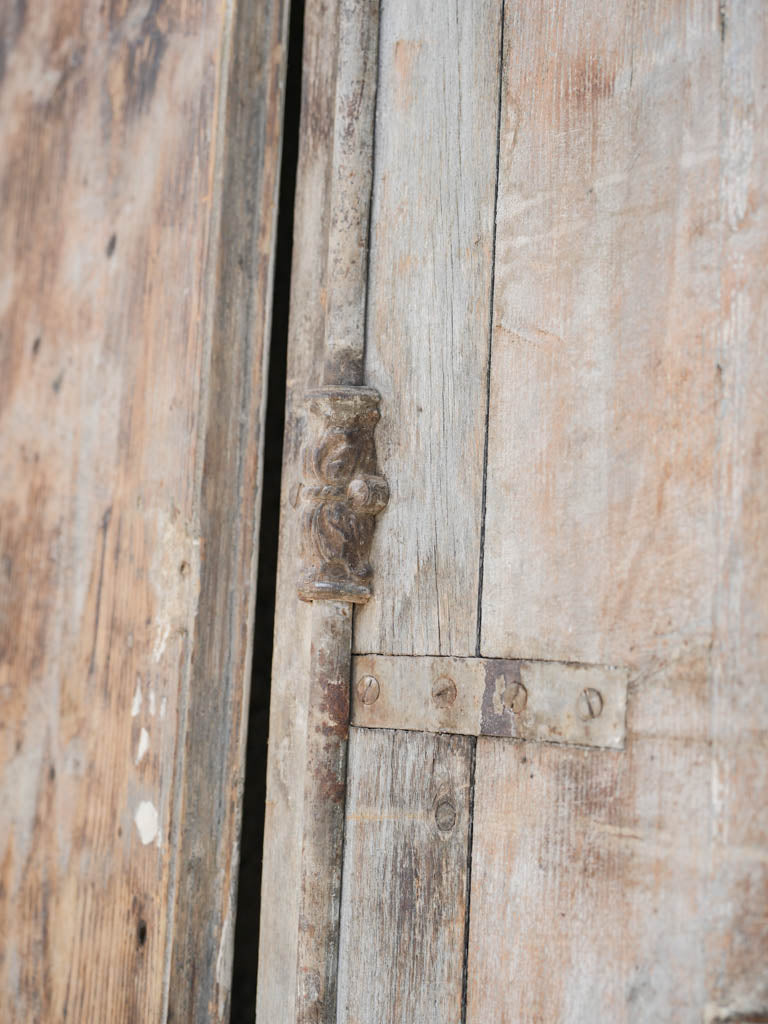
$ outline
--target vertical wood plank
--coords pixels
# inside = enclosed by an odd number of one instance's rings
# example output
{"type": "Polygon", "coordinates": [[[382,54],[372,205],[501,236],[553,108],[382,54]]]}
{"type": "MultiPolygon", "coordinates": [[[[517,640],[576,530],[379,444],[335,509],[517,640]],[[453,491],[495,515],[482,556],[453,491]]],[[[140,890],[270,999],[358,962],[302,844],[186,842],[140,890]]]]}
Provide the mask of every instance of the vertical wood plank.
{"type": "MultiPolygon", "coordinates": [[[[666,728],[653,728],[652,716],[647,716],[643,735],[623,753],[508,742],[482,737],[478,740],[470,924],[467,1024],[532,1024],[538,1022],[642,1024],[650,1020],[673,1020],[682,1024],[701,1024],[707,993],[707,963],[703,954],[708,934],[709,805],[711,789],[706,700],[682,704],[686,679],[706,671],[705,653],[680,663],[677,695],[664,704],[666,728]]],[[[652,686],[651,698],[661,703],[664,677],[652,686]]]]}
{"type": "Polygon", "coordinates": [[[463,2],[392,0],[382,6],[365,380],[383,393],[382,418],[377,434],[380,462],[391,487],[391,503],[378,522],[371,560],[375,568],[375,600],[356,615],[355,649],[362,652],[474,655],[480,541],[499,80],[501,0],[470,0],[463,2]]]}
{"type": "Polygon", "coordinates": [[[475,742],[472,738],[352,728],[350,732],[349,769],[342,904],[338,1016],[339,1024],[412,1024],[460,1024],[461,1013],[472,763],[475,742]]]}
{"type": "Polygon", "coordinates": [[[305,5],[299,157],[296,180],[285,420],[275,618],[275,635],[270,698],[269,751],[265,816],[256,1021],[260,1024],[294,1024],[298,944],[304,774],[306,759],[307,702],[310,669],[312,606],[297,599],[296,584],[301,568],[301,516],[298,509],[302,478],[302,451],[308,428],[304,394],[310,383],[322,380],[325,331],[325,293],[333,139],[338,0],[308,0],[305,5]]]}
{"type": "Polygon", "coordinates": [[[539,6],[510,0],[506,6],[503,106],[500,157],[482,617],[482,654],[637,665],[644,656],[710,634],[710,584],[714,570],[714,478],[720,247],[719,190],[721,35],[717,3],[655,3],[641,10],[630,0],[608,6],[581,0],[539,6]]]}
{"type": "Polygon", "coordinates": [[[547,13],[507,4],[519,50],[505,57],[505,104],[529,92],[513,139],[508,119],[502,132],[496,310],[494,329],[483,652],[623,661],[633,666],[625,755],[478,741],[469,957],[468,1023],[538,1021],[690,1022],[763,1019],[768,1009],[768,816],[768,707],[765,690],[768,547],[766,540],[766,278],[765,152],[768,13],[761,4],[657,5],[646,19],[575,2],[547,13]],[[528,56],[530,46],[557,54],[550,67],[528,56]]]}
{"type": "Polygon", "coordinates": [[[768,399],[768,27],[768,11],[761,2],[730,2],[722,5],[723,47],[720,214],[723,224],[720,349],[721,398],[718,421],[718,571],[714,601],[714,637],[712,659],[711,729],[713,742],[712,791],[711,921],[707,941],[711,982],[710,1011],[717,1019],[768,1012],[768,687],[768,399]]]}
{"type": "Polygon", "coordinates": [[[0,502],[0,874],[0,1017],[4,1022],[226,1020],[256,553],[265,334],[268,330],[275,202],[280,146],[285,5],[63,1],[55,4],[3,6],[0,72],[0,362],[0,502]]]}

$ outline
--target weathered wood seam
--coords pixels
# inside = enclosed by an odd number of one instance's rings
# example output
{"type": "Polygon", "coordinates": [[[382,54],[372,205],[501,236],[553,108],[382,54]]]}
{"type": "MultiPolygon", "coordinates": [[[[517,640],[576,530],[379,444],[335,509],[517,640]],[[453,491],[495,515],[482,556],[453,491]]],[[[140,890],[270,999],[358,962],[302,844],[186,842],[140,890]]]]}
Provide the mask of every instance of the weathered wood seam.
{"type": "MultiPolygon", "coordinates": [[[[475,653],[478,658],[481,654],[482,628],[482,609],[486,516],[489,439],[491,382],[493,351],[493,324],[495,289],[497,222],[500,170],[500,158],[503,93],[503,67],[504,45],[505,7],[506,0],[501,0],[498,64],[498,89],[496,151],[492,238],[491,251],[491,276],[489,292],[488,333],[488,346],[486,380],[486,396],[482,474],[479,551],[477,592],[476,637],[475,653]]],[[[463,1013],[466,1014],[466,1004],[463,1003],[463,1013]]]]}

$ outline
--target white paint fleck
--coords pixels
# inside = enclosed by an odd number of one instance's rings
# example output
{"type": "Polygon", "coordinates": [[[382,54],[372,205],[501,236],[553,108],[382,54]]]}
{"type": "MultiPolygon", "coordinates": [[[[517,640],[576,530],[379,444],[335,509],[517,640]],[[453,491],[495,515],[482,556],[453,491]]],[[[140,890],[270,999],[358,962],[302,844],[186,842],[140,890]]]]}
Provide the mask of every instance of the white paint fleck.
{"type": "Polygon", "coordinates": [[[141,678],[138,676],[137,681],[136,690],[133,697],[131,708],[131,717],[136,717],[140,711],[142,703],[141,678]]]}
{"type": "Polygon", "coordinates": [[[146,754],[149,748],[149,734],[146,728],[141,727],[135,763],[138,765],[146,754]]]}
{"type": "Polygon", "coordinates": [[[148,704],[150,716],[154,717],[156,710],[156,697],[155,692],[152,687],[149,692],[148,704]]]}
{"type": "Polygon", "coordinates": [[[138,831],[140,839],[143,845],[147,845],[157,838],[159,838],[159,819],[157,810],[150,801],[143,801],[139,804],[134,817],[134,821],[138,831]]]}
{"type": "Polygon", "coordinates": [[[161,699],[160,708],[160,718],[165,720],[167,709],[167,699],[164,695],[161,699]]]}
{"type": "Polygon", "coordinates": [[[219,1018],[223,1019],[224,1013],[230,992],[233,960],[233,943],[231,933],[231,901],[228,901],[227,912],[221,932],[221,936],[216,965],[216,985],[218,1001],[219,1018]]]}
{"type": "Polygon", "coordinates": [[[159,629],[158,635],[153,648],[153,657],[155,662],[159,662],[164,653],[171,630],[170,623],[165,622],[159,629]]]}

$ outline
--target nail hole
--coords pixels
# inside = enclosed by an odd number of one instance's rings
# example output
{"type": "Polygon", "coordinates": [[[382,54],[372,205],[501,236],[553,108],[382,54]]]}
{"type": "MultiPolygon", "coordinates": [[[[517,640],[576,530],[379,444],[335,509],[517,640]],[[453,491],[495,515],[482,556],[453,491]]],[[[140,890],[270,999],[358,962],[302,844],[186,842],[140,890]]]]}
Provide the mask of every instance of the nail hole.
{"type": "Polygon", "coordinates": [[[138,925],[137,934],[139,947],[143,947],[145,945],[147,937],[147,926],[146,922],[142,919],[140,919],[138,925]]]}

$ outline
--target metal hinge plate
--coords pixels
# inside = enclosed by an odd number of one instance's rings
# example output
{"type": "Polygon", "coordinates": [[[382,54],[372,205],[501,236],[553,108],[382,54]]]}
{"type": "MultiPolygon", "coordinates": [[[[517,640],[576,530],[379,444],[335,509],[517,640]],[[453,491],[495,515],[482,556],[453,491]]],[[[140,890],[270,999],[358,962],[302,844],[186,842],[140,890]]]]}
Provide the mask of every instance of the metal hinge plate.
{"type": "Polygon", "coordinates": [[[623,749],[625,741],[628,671],[623,668],[543,661],[417,656],[360,655],[353,657],[351,721],[354,726],[498,737],[616,749],[623,749]]]}

